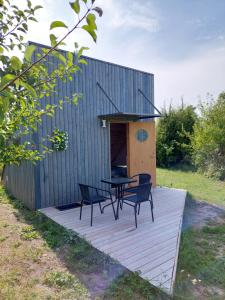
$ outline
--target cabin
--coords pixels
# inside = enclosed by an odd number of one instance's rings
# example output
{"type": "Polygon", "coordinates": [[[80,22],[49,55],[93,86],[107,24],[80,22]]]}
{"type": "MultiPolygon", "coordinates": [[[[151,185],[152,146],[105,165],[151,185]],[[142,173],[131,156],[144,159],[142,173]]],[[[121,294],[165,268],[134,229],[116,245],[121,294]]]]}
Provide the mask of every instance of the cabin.
{"type": "MultiPolygon", "coordinates": [[[[105,187],[100,179],[121,176],[131,176],[138,173],[146,172],[151,174],[153,185],[156,186],[156,151],[155,120],[160,114],[154,104],[154,75],[146,72],[88,57],[84,57],[88,65],[83,65],[81,72],[74,74],[72,81],[68,80],[64,82],[58,80],[56,93],[50,96],[50,103],[56,103],[63,97],[71,97],[75,92],[84,95],[77,105],[68,104],[63,106],[63,110],[57,110],[53,118],[45,117],[42,123],[32,138],[37,144],[47,135],[51,136],[56,129],[65,132],[68,137],[68,148],[60,151],[55,150],[35,165],[26,161],[19,166],[7,166],[4,177],[5,187],[15,197],[23,201],[26,206],[33,210],[52,206],[61,207],[73,204],[80,200],[78,183],[84,183],[94,186],[105,187]]],[[[45,45],[35,44],[37,53],[45,45]]],[[[56,63],[53,58],[49,57],[52,63],[56,63]]],[[[66,51],[62,51],[62,55],[66,55],[66,51]]]]}

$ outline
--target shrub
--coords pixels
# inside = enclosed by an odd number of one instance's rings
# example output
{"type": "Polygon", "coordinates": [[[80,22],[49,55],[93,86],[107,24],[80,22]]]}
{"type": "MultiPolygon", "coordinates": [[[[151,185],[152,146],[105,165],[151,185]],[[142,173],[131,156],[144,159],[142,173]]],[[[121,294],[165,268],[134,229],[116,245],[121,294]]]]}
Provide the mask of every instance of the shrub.
{"type": "Polygon", "coordinates": [[[191,160],[191,154],[192,150],[191,145],[191,135],[193,132],[193,128],[197,118],[194,106],[189,106],[183,107],[173,108],[171,107],[167,110],[163,110],[163,117],[159,121],[157,125],[157,138],[156,142],[157,150],[157,166],[167,167],[181,162],[189,163],[191,160]]]}
{"type": "Polygon", "coordinates": [[[211,101],[204,103],[200,103],[200,109],[201,115],[194,127],[194,132],[192,140],[193,154],[193,163],[197,166],[198,170],[208,176],[218,178],[216,179],[225,180],[225,92],[221,93],[216,101],[211,101]]]}

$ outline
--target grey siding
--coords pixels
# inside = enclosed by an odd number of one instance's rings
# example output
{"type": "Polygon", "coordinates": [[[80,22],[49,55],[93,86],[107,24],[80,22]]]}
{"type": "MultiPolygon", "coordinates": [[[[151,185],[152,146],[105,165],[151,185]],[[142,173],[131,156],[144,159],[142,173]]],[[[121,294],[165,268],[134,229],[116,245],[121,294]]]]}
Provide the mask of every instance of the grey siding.
{"type": "Polygon", "coordinates": [[[34,165],[28,162],[24,162],[19,166],[11,165],[6,167],[4,175],[4,180],[5,186],[9,193],[15,197],[16,198],[23,201],[26,206],[31,209],[35,209],[35,195],[34,174],[34,165]]]}
{"type": "Polygon", "coordinates": [[[83,94],[83,98],[77,106],[71,105],[65,105],[63,111],[58,111],[53,119],[45,119],[43,125],[40,129],[40,136],[50,135],[52,131],[56,128],[67,131],[69,135],[69,145],[68,150],[61,152],[55,152],[49,155],[48,158],[41,162],[40,167],[41,205],[42,207],[62,205],[71,203],[79,200],[79,193],[78,184],[79,182],[97,186],[101,185],[100,180],[110,176],[110,166],[109,127],[101,129],[98,115],[116,112],[115,109],[96,84],[98,81],[111,98],[120,111],[135,113],[154,113],[149,104],[141,95],[138,91],[139,87],[153,102],[153,75],[89,58],[86,58],[88,65],[82,68],[82,72],[78,73],[74,76],[73,81],[61,82],[58,83],[58,94],[51,98],[51,103],[55,103],[65,95],[72,97],[73,93],[78,92],[83,94]]]}

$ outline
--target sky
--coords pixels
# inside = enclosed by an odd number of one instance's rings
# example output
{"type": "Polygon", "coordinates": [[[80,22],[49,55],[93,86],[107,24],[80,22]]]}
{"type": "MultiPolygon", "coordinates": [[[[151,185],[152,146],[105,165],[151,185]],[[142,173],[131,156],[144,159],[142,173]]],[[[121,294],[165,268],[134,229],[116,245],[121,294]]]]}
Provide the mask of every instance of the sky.
{"type": "MultiPolygon", "coordinates": [[[[103,9],[103,17],[97,21],[98,29],[97,33],[98,37],[97,44],[93,43],[89,35],[81,30],[73,33],[68,39],[66,49],[72,50],[75,40],[81,45],[90,47],[85,55],[142,70],[154,74],[155,78],[155,105],[160,108],[171,105],[180,105],[182,97],[185,104],[197,105],[200,99],[204,100],[210,93],[215,99],[221,91],[225,91],[225,0],[121,0],[96,0],[95,5],[103,9]]],[[[69,5],[69,1],[61,0],[33,0],[44,7],[37,15],[39,24],[31,24],[28,37],[29,40],[49,45],[49,27],[51,22],[55,20],[62,20],[71,27],[75,21],[75,16],[69,5]]],[[[63,32],[57,32],[58,36],[63,32]]]]}

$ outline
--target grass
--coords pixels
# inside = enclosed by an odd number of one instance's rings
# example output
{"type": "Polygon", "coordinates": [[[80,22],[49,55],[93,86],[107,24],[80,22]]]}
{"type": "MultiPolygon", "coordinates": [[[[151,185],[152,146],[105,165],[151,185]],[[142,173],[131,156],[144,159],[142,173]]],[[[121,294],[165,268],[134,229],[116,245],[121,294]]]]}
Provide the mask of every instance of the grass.
{"type": "Polygon", "coordinates": [[[191,198],[199,200],[203,200],[215,205],[225,206],[225,182],[215,180],[208,178],[203,175],[198,173],[192,168],[187,166],[184,166],[181,168],[165,169],[161,168],[157,168],[157,184],[161,186],[173,187],[174,188],[179,188],[187,190],[191,198]]]}
{"type": "MultiPolygon", "coordinates": [[[[221,219],[219,223],[212,223],[200,228],[192,228],[182,233],[181,240],[177,273],[174,295],[174,299],[225,299],[225,224],[225,220],[221,219]]],[[[157,185],[184,189],[188,191],[188,199],[202,200],[212,204],[221,206],[225,206],[225,182],[214,180],[206,177],[198,173],[192,167],[184,165],[169,169],[157,168],[157,185]]]]}
{"type": "Polygon", "coordinates": [[[180,247],[179,259],[176,282],[174,295],[179,299],[205,299],[225,299],[225,259],[224,255],[225,251],[225,219],[220,224],[212,223],[199,229],[190,229],[182,234],[182,237],[180,247]]]}

